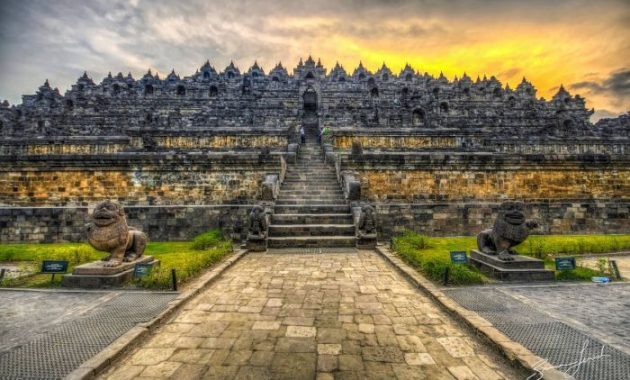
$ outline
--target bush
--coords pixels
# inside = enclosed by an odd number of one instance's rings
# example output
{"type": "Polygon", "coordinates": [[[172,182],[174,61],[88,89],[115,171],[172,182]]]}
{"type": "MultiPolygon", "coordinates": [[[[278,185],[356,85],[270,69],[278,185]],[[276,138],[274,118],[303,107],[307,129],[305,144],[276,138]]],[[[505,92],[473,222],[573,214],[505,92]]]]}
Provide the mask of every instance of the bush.
{"type": "Polygon", "coordinates": [[[192,243],[191,248],[195,250],[205,250],[212,247],[216,246],[220,241],[224,240],[220,229],[214,229],[199,235],[194,238],[192,243]]]}
{"type": "Polygon", "coordinates": [[[560,271],[556,272],[556,279],[560,281],[591,281],[591,277],[600,276],[602,275],[596,271],[589,268],[581,267],[577,266],[575,270],[570,270],[560,271]]]}
{"type": "Polygon", "coordinates": [[[516,248],[519,253],[543,259],[548,255],[566,254],[571,255],[579,255],[591,253],[606,253],[626,250],[630,250],[630,235],[535,235],[528,237],[527,241],[516,248]]]}
{"type": "MultiPolygon", "coordinates": [[[[179,284],[188,281],[211,265],[219,261],[226,255],[232,252],[231,242],[222,238],[220,230],[212,230],[196,237],[193,242],[149,242],[144,255],[150,255],[161,262],[160,267],[155,268],[149,276],[134,281],[137,286],[154,289],[171,289],[171,269],[176,268],[179,284]]],[[[22,263],[24,267],[32,268],[33,275],[16,279],[3,279],[0,287],[27,287],[31,288],[60,286],[61,276],[55,276],[55,281],[51,283],[51,276],[38,273],[42,260],[69,260],[69,273],[75,265],[86,262],[98,260],[104,257],[107,253],[95,251],[90,245],[79,243],[60,243],[56,244],[14,244],[0,245],[0,261],[14,261],[22,263]]]]}
{"type": "Polygon", "coordinates": [[[437,282],[443,281],[445,272],[448,267],[449,275],[449,284],[457,285],[474,284],[478,284],[483,282],[483,276],[474,268],[468,265],[455,264],[451,264],[449,250],[465,250],[470,248],[473,238],[430,238],[407,230],[402,236],[392,239],[392,247],[401,257],[405,261],[416,268],[424,274],[430,279],[437,282]]]}

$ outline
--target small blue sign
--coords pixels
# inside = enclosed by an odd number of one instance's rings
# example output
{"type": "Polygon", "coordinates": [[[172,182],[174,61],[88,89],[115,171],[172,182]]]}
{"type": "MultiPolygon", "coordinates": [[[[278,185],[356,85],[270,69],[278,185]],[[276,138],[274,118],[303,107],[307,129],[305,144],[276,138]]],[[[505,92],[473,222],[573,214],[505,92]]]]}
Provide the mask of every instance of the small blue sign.
{"type": "Polygon", "coordinates": [[[58,260],[43,260],[41,272],[44,273],[48,273],[52,274],[59,273],[66,273],[68,268],[68,261],[58,260]]]}
{"type": "Polygon", "coordinates": [[[465,251],[450,251],[451,262],[454,264],[467,264],[468,262],[468,258],[465,251]]]}
{"type": "Polygon", "coordinates": [[[576,267],[576,262],[574,257],[557,257],[559,258],[555,258],[555,260],[556,270],[560,271],[567,270],[574,270],[576,267]]]}
{"type": "Polygon", "coordinates": [[[134,265],[134,277],[143,277],[151,274],[153,264],[149,263],[139,263],[134,265]]]}

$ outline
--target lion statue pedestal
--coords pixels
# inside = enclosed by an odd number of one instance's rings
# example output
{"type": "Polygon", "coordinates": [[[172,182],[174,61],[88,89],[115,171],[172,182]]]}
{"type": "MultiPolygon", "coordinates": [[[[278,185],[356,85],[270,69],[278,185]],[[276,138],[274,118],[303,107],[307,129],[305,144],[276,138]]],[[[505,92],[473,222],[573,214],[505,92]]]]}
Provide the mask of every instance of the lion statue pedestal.
{"type": "Polygon", "coordinates": [[[86,226],[88,241],[92,247],[100,251],[108,252],[110,254],[102,260],[84,264],[74,267],[72,274],[64,275],[61,286],[67,287],[90,288],[106,288],[120,286],[133,278],[134,269],[136,264],[142,264],[159,265],[159,261],[153,260],[153,256],[143,256],[148,239],[144,233],[127,225],[125,213],[123,207],[116,202],[108,200],[100,203],[96,206],[86,226]]]}
{"type": "Polygon", "coordinates": [[[538,223],[532,220],[525,219],[523,202],[504,202],[500,207],[498,215],[493,227],[482,231],[477,235],[478,250],[471,250],[470,260],[471,264],[478,268],[483,272],[498,279],[508,281],[549,281],[554,280],[554,272],[544,268],[544,261],[520,255],[513,249],[528,237],[531,230],[538,227],[538,223]]]}
{"type": "Polygon", "coordinates": [[[258,252],[263,252],[267,250],[268,223],[265,209],[263,205],[255,205],[250,213],[248,221],[247,250],[258,252]]]}
{"type": "Polygon", "coordinates": [[[358,213],[358,221],[356,224],[356,247],[360,249],[372,249],[376,247],[377,243],[377,235],[376,212],[373,206],[369,205],[363,205],[358,213]]]}

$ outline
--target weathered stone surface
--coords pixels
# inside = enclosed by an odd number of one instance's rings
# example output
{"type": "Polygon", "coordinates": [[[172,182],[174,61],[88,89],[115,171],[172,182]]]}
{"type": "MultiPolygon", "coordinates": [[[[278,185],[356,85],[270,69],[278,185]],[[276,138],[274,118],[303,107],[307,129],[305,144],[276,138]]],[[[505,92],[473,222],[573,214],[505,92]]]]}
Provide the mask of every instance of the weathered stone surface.
{"type": "Polygon", "coordinates": [[[123,206],[115,201],[107,200],[97,204],[86,225],[87,236],[89,244],[97,250],[110,253],[103,260],[102,269],[99,269],[97,264],[82,268],[88,271],[88,273],[75,273],[78,274],[113,274],[117,272],[108,273],[106,268],[120,266],[124,261],[129,262],[138,259],[143,255],[148,239],[146,235],[141,231],[127,225],[126,217],[123,206]]]}
{"type": "Polygon", "coordinates": [[[142,257],[130,262],[125,262],[115,267],[107,266],[102,265],[106,262],[100,261],[92,262],[84,264],[79,265],[73,268],[73,275],[109,275],[114,274],[128,270],[134,268],[135,264],[140,263],[145,263],[153,261],[153,256],[142,256],[142,257]]]}
{"type": "MultiPolygon", "coordinates": [[[[24,95],[22,105],[0,104],[0,204],[11,209],[0,211],[0,242],[79,240],[82,233],[69,209],[46,220],[34,218],[32,207],[79,207],[113,197],[127,206],[161,206],[144,214],[143,224],[153,225],[158,237],[143,228],[153,239],[184,240],[193,222],[182,225],[157,218],[172,211],[172,207],[253,205],[259,198],[274,199],[274,185],[263,185],[266,176],[278,176],[278,183],[284,182],[287,160],[296,164],[300,126],[313,138],[321,127],[327,127],[322,156],[335,165],[335,180],[342,178],[341,173],[352,173],[354,179],[344,184],[344,194],[351,201],[368,201],[375,206],[379,215],[378,234],[388,237],[395,226],[451,235],[478,233],[478,223],[488,216],[485,207],[472,208],[459,203],[496,203],[506,197],[541,203],[542,222],[554,233],[624,232],[628,230],[630,119],[627,115],[590,124],[584,98],[570,95],[562,86],[550,101],[537,98],[535,88],[525,80],[512,90],[493,77],[474,81],[465,75],[455,80],[418,74],[409,65],[397,75],[384,66],[374,74],[360,65],[350,74],[338,65],[329,71],[312,59],[301,62],[291,74],[280,65],[266,73],[257,64],[242,73],[234,64],[219,72],[207,63],[189,77],[172,73],[162,79],[150,72],[140,78],[111,74],[96,84],[86,73],[63,95],[46,82],[32,95],[24,95]],[[4,218],[5,213],[17,214],[18,218],[4,218]],[[350,152],[353,143],[362,149],[350,152]]],[[[245,224],[243,217],[226,211],[203,219],[229,233],[245,224]]]]}
{"type": "MultiPolygon", "coordinates": [[[[505,373],[505,378],[523,378],[527,376],[517,372],[502,358],[476,341],[474,333],[459,329],[457,324],[433,305],[431,300],[415,289],[381,258],[371,251],[314,254],[267,251],[267,253],[251,253],[244,257],[215,282],[193,299],[165,328],[154,331],[150,342],[161,341],[166,344],[177,344],[180,333],[195,338],[196,334],[210,329],[215,337],[206,338],[196,349],[184,348],[155,347],[157,356],[163,361],[182,363],[174,374],[197,373],[189,364],[203,364],[208,370],[198,378],[244,378],[301,379],[328,378],[325,373],[341,379],[453,379],[449,367],[472,366],[483,361],[485,366],[475,373],[478,377],[486,374],[505,373]],[[278,313],[271,315],[234,310],[225,312],[223,306],[266,305],[273,299],[281,299],[278,313]],[[406,329],[396,328],[390,324],[374,324],[384,315],[406,329]],[[418,322],[423,316],[437,321],[429,328],[418,322]],[[435,339],[455,337],[442,341],[454,355],[435,339]],[[273,330],[259,330],[255,327],[279,327],[273,330]],[[366,333],[359,332],[360,323],[365,325],[366,333]],[[390,334],[406,340],[391,339],[390,334]],[[273,326],[262,322],[276,322],[273,326]],[[307,337],[291,337],[286,335],[298,335],[307,337]],[[204,304],[203,312],[197,309],[204,304]]],[[[102,378],[121,373],[121,368],[153,365],[136,363],[126,357],[102,378]]],[[[137,349],[139,353],[149,349],[143,345],[137,349]]]]}
{"type": "Polygon", "coordinates": [[[538,222],[531,220],[526,220],[523,210],[525,206],[520,202],[503,202],[500,207],[499,214],[496,219],[492,228],[481,231],[477,236],[477,242],[479,250],[486,254],[497,255],[498,258],[505,261],[514,259],[509,255],[515,255],[518,253],[512,248],[524,241],[529,235],[531,231],[539,226],[538,222]]]}

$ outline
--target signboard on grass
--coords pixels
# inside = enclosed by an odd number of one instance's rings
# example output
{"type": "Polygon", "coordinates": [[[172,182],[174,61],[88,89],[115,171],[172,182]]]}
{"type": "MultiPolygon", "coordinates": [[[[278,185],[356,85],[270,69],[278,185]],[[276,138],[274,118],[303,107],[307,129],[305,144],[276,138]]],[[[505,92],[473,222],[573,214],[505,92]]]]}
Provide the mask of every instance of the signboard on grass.
{"type": "Polygon", "coordinates": [[[468,259],[465,251],[450,251],[450,255],[452,264],[466,264],[468,263],[468,259]]]}
{"type": "Polygon", "coordinates": [[[68,268],[68,261],[58,260],[43,260],[41,272],[50,274],[61,273],[66,273],[68,268]]]}
{"type": "Polygon", "coordinates": [[[153,265],[154,264],[143,263],[139,263],[134,265],[134,277],[143,277],[149,275],[150,275],[153,265]]]}
{"type": "Polygon", "coordinates": [[[560,271],[567,270],[574,270],[576,267],[576,262],[574,257],[559,257],[555,259],[556,270],[560,271]]]}

